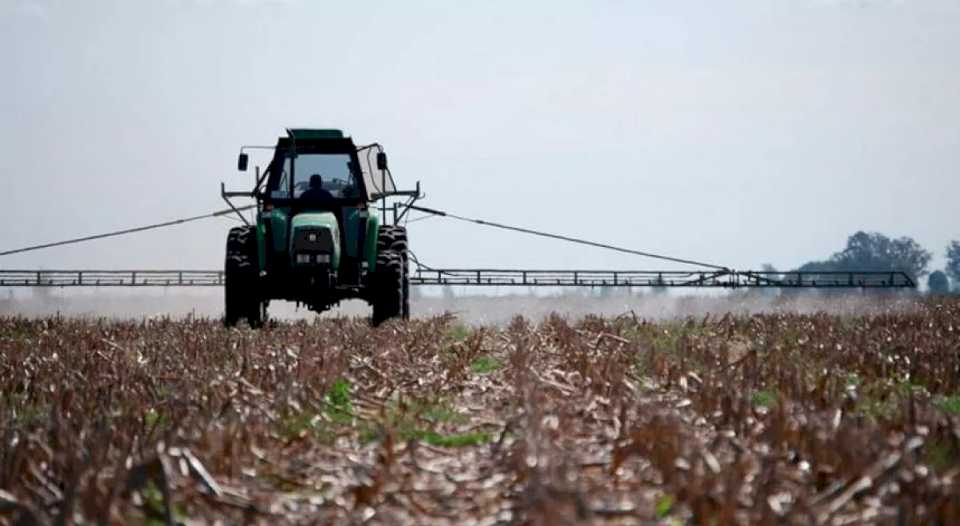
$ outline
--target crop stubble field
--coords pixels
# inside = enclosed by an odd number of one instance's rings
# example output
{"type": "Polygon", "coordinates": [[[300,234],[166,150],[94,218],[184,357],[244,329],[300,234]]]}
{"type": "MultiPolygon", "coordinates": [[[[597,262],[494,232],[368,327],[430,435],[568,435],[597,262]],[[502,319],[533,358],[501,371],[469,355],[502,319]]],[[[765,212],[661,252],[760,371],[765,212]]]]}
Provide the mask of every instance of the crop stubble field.
{"type": "Polygon", "coordinates": [[[172,522],[491,524],[637,523],[960,524],[960,300],[932,299],[886,311],[880,307],[863,316],[779,313],[648,321],[631,314],[570,320],[554,315],[537,324],[519,317],[504,326],[467,327],[450,315],[371,328],[362,318],[283,322],[263,330],[225,329],[214,319],[140,321],[0,318],[0,523],[71,521],[111,523],[172,522]]]}

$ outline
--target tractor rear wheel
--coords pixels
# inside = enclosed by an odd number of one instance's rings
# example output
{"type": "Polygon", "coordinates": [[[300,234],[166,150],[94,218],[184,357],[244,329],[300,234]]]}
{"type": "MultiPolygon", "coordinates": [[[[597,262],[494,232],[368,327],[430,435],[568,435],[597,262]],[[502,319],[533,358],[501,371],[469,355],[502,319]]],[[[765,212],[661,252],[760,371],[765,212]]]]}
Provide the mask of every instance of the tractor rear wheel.
{"type": "Polygon", "coordinates": [[[266,317],[266,301],[261,299],[258,283],[259,279],[259,269],[255,229],[251,226],[233,227],[228,234],[226,247],[225,270],[225,309],[224,324],[232,327],[242,320],[246,320],[251,327],[261,327],[266,317]]]}
{"type": "Polygon", "coordinates": [[[378,254],[388,251],[392,251],[400,255],[401,259],[402,273],[402,299],[401,310],[399,316],[403,319],[408,319],[410,315],[409,272],[409,254],[406,228],[401,226],[384,225],[380,227],[377,246],[378,254]]]}
{"type": "Polygon", "coordinates": [[[374,288],[371,300],[373,311],[372,321],[375,326],[381,324],[389,319],[402,316],[404,300],[404,293],[403,283],[405,276],[401,255],[397,252],[386,250],[378,253],[374,278],[374,288]]]}

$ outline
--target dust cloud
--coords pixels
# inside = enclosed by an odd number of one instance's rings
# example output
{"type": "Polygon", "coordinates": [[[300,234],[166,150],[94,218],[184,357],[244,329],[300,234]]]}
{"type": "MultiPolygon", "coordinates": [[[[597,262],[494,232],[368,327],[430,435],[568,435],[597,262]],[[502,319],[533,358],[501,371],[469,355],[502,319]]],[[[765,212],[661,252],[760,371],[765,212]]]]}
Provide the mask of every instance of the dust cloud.
{"type": "MultiPolygon", "coordinates": [[[[768,291],[736,291],[717,294],[620,293],[607,295],[585,294],[581,292],[562,292],[547,294],[428,296],[417,294],[410,300],[414,317],[429,317],[451,313],[468,324],[502,324],[519,315],[536,321],[554,313],[571,319],[587,315],[610,316],[629,315],[651,320],[673,319],[731,314],[780,313],[810,313],[821,312],[837,315],[861,315],[910,310],[916,307],[918,296],[914,293],[867,294],[855,292],[841,294],[810,291],[775,293],[768,291]]],[[[0,315],[33,317],[60,316],[91,318],[136,319],[163,317],[181,318],[187,316],[217,318],[223,314],[222,292],[218,289],[177,290],[35,289],[14,291],[0,291],[0,315]]],[[[291,302],[275,301],[270,304],[270,318],[281,320],[314,319],[319,315],[291,302]]],[[[325,313],[320,317],[365,317],[370,315],[370,307],[364,301],[350,300],[325,313]]]]}

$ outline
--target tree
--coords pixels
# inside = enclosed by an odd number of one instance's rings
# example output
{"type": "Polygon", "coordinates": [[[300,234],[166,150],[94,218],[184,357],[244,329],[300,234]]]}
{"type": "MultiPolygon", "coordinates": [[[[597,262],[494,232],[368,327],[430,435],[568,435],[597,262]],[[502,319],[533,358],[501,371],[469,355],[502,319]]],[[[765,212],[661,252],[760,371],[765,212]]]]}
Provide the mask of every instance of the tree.
{"type": "Polygon", "coordinates": [[[915,282],[919,277],[927,274],[927,267],[932,257],[931,253],[920,246],[916,241],[909,237],[893,239],[879,233],[870,233],[859,231],[849,237],[846,248],[832,255],[828,260],[808,263],[802,266],[798,270],[811,272],[842,271],[889,271],[894,270],[906,272],[915,282]]]}
{"type": "Polygon", "coordinates": [[[873,270],[877,271],[894,270],[900,270],[905,272],[915,279],[926,274],[926,268],[932,257],[929,251],[924,250],[916,241],[908,237],[902,237],[898,239],[892,239],[878,233],[868,233],[860,231],[848,238],[847,248],[840,252],[833,255],[832,260],[837,263],[841,270],[873,270]]]}
{"type": "Polygon", "coordinates": [[[952,279],[956,286],[960,287],[960,242],[956,241],[952,241],[947,248],[947,261],[945,270],[947,275],[952,279]]]}
{"type": "Polygon", "coordinates": [[[928,289],[931,294],[947,294],[950,290],[950,284],[947,275],[942,271],[938,270],[932,273],[931,273],[928,279],[928,289]]]}

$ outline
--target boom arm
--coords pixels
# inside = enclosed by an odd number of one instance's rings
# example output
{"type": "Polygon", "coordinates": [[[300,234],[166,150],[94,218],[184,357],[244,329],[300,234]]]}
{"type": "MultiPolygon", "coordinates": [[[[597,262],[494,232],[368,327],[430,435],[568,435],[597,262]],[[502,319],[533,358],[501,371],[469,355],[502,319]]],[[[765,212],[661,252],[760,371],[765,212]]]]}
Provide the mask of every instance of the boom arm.
{"type": "MultiPolygon", "coordinates": [[[[870,289],[912,289],[917,286],[905,272],[785,272],[714,270],[677,271],[583,270],[463,269],[427,269],[419,266],[410,277],[410,284],[418,286],[452,285],[461,286],[584,287],[650,287],[735,289],[739,288],[870,289]]],[[[79,287],[155,286],[168,287],[191,286],[223,286],[223,272],[218,270],[0,270],[0,287],[79,287]]]]}

